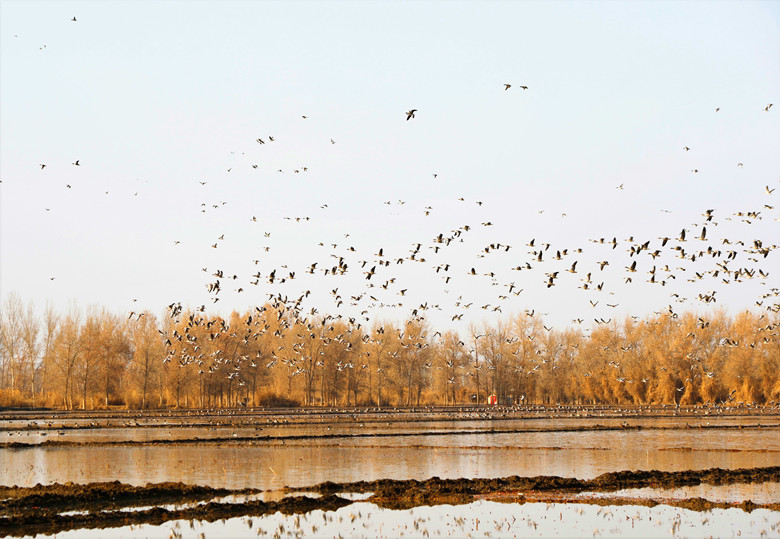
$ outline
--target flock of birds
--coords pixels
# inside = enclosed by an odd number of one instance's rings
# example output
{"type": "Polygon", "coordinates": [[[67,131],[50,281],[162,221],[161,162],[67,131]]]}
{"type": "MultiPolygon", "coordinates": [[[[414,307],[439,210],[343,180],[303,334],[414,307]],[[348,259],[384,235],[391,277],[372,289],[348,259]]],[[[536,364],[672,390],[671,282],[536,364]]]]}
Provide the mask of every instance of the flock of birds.
{"type": "MultiPolygon", "coordinates": [[[[307,275],[326,277],[358,275],[364,286],[345,290],[340,285],[330,289],[338,320],[343,307],[350,307],[354,315],[344,317],[355,326],[369,322],[374,309],[407,308],[410,318],[421,320],[429,310],[448,310],[451,322],[461,321],[471,307],[490,312],[503,312],[506,302],[529,287],[551,288],[559,284],[566,273],[579,277],[577,288],[595,294],[587,303],[592,307],[617,308],[619,304],[610,298],[615,288],[610,280],[628,284],[639,280],[672,290],[676,282],[709,283],[711,287],[690,298],[674,291],[669,293],[673,303],[685,303],[694,300],[709,304],[717,302],[717,287],[759,279],[763,288],[754,305],[773,313],[780,312],[779,289],[769,285],[771,257],[778,245],[761,239],[744,240],[714,237],[713,231],[723,222],[732,221],[749,224],[763,220],[766,212],[776,209],[771,198],[762,206],[720,216],[715,209],[705,209],[698,221],[674,234],[655,237],[591,238],[592,248],[557,245],[542,238],[528,238],[521,244],[491,241],[471,249],[474,266],[461,267],[445,258],[449,250],[460,250],[468,237],[478,227],[468,224],[446,231],[436,231],[425,240],[411,243],[406,250],[399,251],[379,246],[367,251],[349,244],[350,233],[344,234],[345,241],[317,242],[318,247],[328,249],[328,256],[295,268],[283,263],[252,274],[247,284],[230,287],[236,294],[248,291],[250,286],[269,288],[287,286],[307,275]],[[444,294],[457,292],[457,299],[449,306],[426,302],[411,304],[405,301],[419,274],[405,282],[397,267],[417,264],[441,279],[444,294]],[[468,291],[485,284],[498,290],[494,301],[478,304],[467,299],[468,291]],[[623,275],[611,274],[606,267],[625,263],[623,275]],[[501,280],[507,271],[518,272],[514,280],[501,280]],[[482,270],[490,259],[497,259],[499,263],[482,270]],[[619,261],[624,252],[628,257],[624,263],[619,261]],[[528,276],[540,274],[545,277],[532,279],[528,276]]],[[[287,308],[296,318],[317,317],[323,309],[303,307],[312,290],[300,288],[296,293],[268,292],[267,301],[277,307],[287,308]]],[[[213,303],[218,302],[227,282],[240,278],[218,269],[209,274],[215,279],[206,285],[213,303]]],[[[300,223],[315,219],[309,216],[296,216],[283,219],[300,223]]],[[[270,231],[262,234],[269,243],[263,247],[264,253],[271,250],[270,231]]],[[[407,121],[414,119],[418,109],[412,108],[405,113],[407,121]]],[[[592,318],[598,324],[612,322],[601,315],[592,318]]],[[[387,200],[384,205],[403,206],[407,202],[387,200]]],[[[776,189],[765,185],[765,194],[771,197],[776,189]]],[[[217,249],[224,238],[223,233],[211,247],[217,249]]],[[[573,324],[583,324],[587,317],[572,319],[573,324]]],[[[492,227],[494,222],[481,221],[479,227],[492,227]]],[[[535,309],[525,309],[527,316],[535,316],[535,309]]],[[[433,206],[425,206],[425,216],[430,214],[433,206]]],[[[254,258],[253,263],[262,266],[263,260],[254,258]]],[[[673,314],[675,309],[670,304],[666,311],[673,314]]],[[[478,206],[483,206],[483,201],[473,201],[478,206]]],[[[201,271],[212,272],[205,266],[201,271]]],[[[467,203],[462,196],[458,202],[467,203]]],[[[505,91],[513,85],[505,84],[505,91]]]]}
{"type": "MultiPolygon", "coordinates": [[[[557,245],[540,237],[527,238],[519,244],[494,241],[474,246],[466,240],[476,229],[494,226],[492,221],[482,221],[478,226],[466,224],[447,231],[437,231],[401,251],[378,245],[368,251],[350,244],[348,234],[333,243],[318,242],[316,246],[327,251],[327,256],[297,267],[281,264],[256,271],[245,284],[236,273],[221,269],[202,268],[211,278],[205,286],[214,304],[227,289],[239,295],[254,288],[276,288],[267,294],[267,301],[248,316],[245,329],[230,326],[224,319],[209,319],[190,312],[185,328],[165,335],[170,360],[178,351],[178,361],[204,364],[204,355],[193,327],[204,326],[213,341],[221,333],[244,340],[245,344],[267,332],[279,337],[299,323],[307,335],[322,332],[326,342],[339,341],[349,351],[354,343],[349,334],[356,329],[364,342],[379,343],[386,328],[374,319],[375,309],[400,309],[407,314],[406,325],[394,328],[402,345],[423,347],[428,334],[408,324],[419,322],[422,328],[430,310],[446,311],[451,322],[460,322],[470,310],[498,313],[530,287],[574,286],[588,295],[587,309],[617,309],[620,304],[612,298],[617,287],[643,282],[669,292],[670,306],[656,314],[678,316],[674,304],[717,304],[718,287],[758,280],[761,292],[754,305],[765,312],[770,339],[779,335],[772,321],[780,311],[780,290],[770,284],[772,258],[779,245],[759,239],[745,240],[715,236],[714,231],[728,221],[744,227],[763,220],[765,212],[773,210],[774,189],[766,185],[763,190],[767,198],[762,208],[750,208],[723,215],[714,209],[704,209],[697,220],[674,234],[653,237],[596,237],[580,247],[557,245]],[[439,280],[445,293],[458,293],[451,306],[428,302],[407,301],[411,289],[419,286],[420,271],[439,280]],[[313,290],[294,286],[307,277],[317,280],[330,278],[335,285],[329,289],[334,312],[306,304],[313,290]],[[493,302],[479,303],[466,299],[468,292],[479,288],[496,290],[493,302]],[[447,261],[448,250],[470,250],[474,266],[447,261]],[[701,282],[705,289],[690,298],[677,291],[701,282]],[[278,325],[273,327],[264,316],[267,311],[275,314],[278,325]],[[515,279],[503,280],[501,276],[516,273],[515,279]],[[363,329],[374,321],[373,333],[363,329]],[[401,269],[414,268],[405,278],[401,269]],[[338,333],[327,337],[338,322],[338,333]],[[495,269],[476,269],[485,265],[495,269]]],[[[254,368],[262,361],[270,369],[280,360],[303,374],[315,368],[273,350],[268,358],[246,358],[254,368]]],[[[171,318],[179,319],[186,310],[179,301],[168,305],[171,318]]],[[[616,317],[599,315],[590,317],[596,325],[620,323],[616,317]]],[[[296,342],[291,351],[302,358],[306,353],[303,342],[296,342]]],[[[205,372],[212,373],[219,369],[219,351],[205,372]]],[[[529,307],[521,316],[538,318],[545,315],[529,307]]],[[[305,223],[314,217],[284,217],[296,223],[305,223]]],[[[263,252],[271,251],[271,231],[262,232],[268,243],[263,252]]],[[[571,321],[576,327],[590,321],[584,315],[571,321]]],[[[357,367],[353,361],[337,364],[338,370],[357,367]]],[[[405,112],[407,121],[416,118],[417,108],[405,112]]],[[[217,249],[226,236],[221,233],[211,247],[217,249]]],[[[461,340],[457,344],[470,354],[476,352],[461,340]]],[[[723,346],[738,346],[737,342],[724,338],[723,346]]],[[[405,201],[385,201],[384,205],[405,205],[405,201]]],[[[698,325],[705,328],[709,322],[699,315],[698,325]]],[[[228,375],[242,383],[237,369],[228,375]]],[[[262,258],[252,260],[254,266],[264,266],[262,258]]],[[[618,382],[635,382],[618,376],[618,382]]],[[[206,312],[205,303],[196,310],[206,312]]],[[[716,373],[704,370],[711,379],[716,373]]],[[[442,337],[439,330],[431,338],[442,337]]],[[[473,201],[480,208],[484,201],[473,201]]],[[[542,324],[546,332],[554,329],[542,324]]]]}
{"type": "MultiPolygon", "coordinates": [[[[232,286],[232,291],[238,294],[249,291],[251,286],[268,288],[287,284],[308,274],[334,277],[360,272],[364,285],[362,290],[342,290],[341,286],[329,287],[337,313],[347,304],[355,314],[345,318],[358,326],[371,320],[371,310],[408,307],[411,318],[422,319],[428,310],[449,310],[451,322],[461,321],[471,307],[500,314],[511,297],[518,296],[528,287],[555,287],[567,273],[578,278],[577,288],[594,294],[586,304],[592,307],[618,308],[619,303],[610,300],[613,279],[628,284],[640,279],[651,284],[672,289],[675,281],[712,283],[711,288],[691,299],[671,291],[672,303],[684,303],[690,299],[712,304],[717,301],[717,285],[738,283],[757,278],[765,286],[770,278],[769,266],[759,267],[777,248],[776,244],[757,239],[750,241],[713,238],[713,231],[723,221],[738,221],[749,224],[763,220],[766,212],[776,209],[771,198],[762,208],[750,208],[721,217],[715,209],[705,209],[701,219],[675,234],[649,238],[598,237],[590,240],[594,247],[586,257],[586,247],[557,245],[540,237],[527,239],[519,245],[515,243],[490,242],[473,249],[474,266],[462,268],[444,259],[445,252],[462,244],[477,226],[465,224],[455,229],[434,232],[427,240],[412,243],[405,253],[379,247],[371,253],[341,242],[317,242],[317,246],[330,249],[327,258],[313,261],[304,267],[292,268],[286,264],[253,273],[245,283],[232,286]],[[425,266],[441,279],[445,293],[457,292],[457,298],[450,307],[426,302],[406,306],[403,300],[416,282],[403,283],[393,269],[403,264],[425,266]],[[468,292],[478,284],[463,279],[481,280],[498,291],[494,301],[477,305],[467,299],[468,292]],[[607,267],[616,264],[619,247],[629,256],[622,275],[609,274],[607,267]],[[478,270],[490,257],[512,262],[499,269],[478,270]],[[517,278],[504,283],[498,279],[508,271],[516,272],[517,278]],[[534,279],[527,276],[544,274],[534,279]]],[[[317,316],[322,308],[303,306],[311,291],[306,289],[291,297],[281,292],[268,293],[267,302],[277,306],[284,305],[297,317],[317,316]]],[[[215,279],[206,285],[213,303],[218,303],[228,281],[238,281],[238,275],[202,267],[215,279]]],[[[767,287],[754,305],[775,313],[780,312],[778,287],[767,287]]],[[[572,319],[572,324],[581,324],[591,318],[596,324],[610,323],[613,318],[602,315],[572,319]]],[[[227,200],[211,204],[201,203],[201,212],[226,206],[227,200]]],[[[312,216],[287,216],[285,220],[300,223],[314,220],[312,216]]],[[[263,238],[269,242],[262,249],[266,253],[271,250],[271,231],[264,231],[263,238]]],[[[258,144],[276,142],[274,135],[255,139],[258,144]]],[[[209,246],[216,250],[225,238],[224,232],[209,246]]],[[[417,108],[405,112],[407,121],[416,118],[417,108]]],[[[764,193],[772,198],[776,189],[766,184],[764,193]]],[[[406,200],[389,201],[383,204],[403,206],[406,200]]],[[[294,168],[294,173],[306,173],[309,167],[294,168]]],[[[491,227],[494,222],[481,221],[479,227],[491,227]]],[[[527,316],[534,316],[536,309],[525,309],[527,316]]],[[[76,159],[71,165],[81,167],[81,159],[76,159]]],[[[424,214],[429,215],[433,208],[426,205],[424,214]]],[[[41,172],[47,168],[47,163],[39,163],[41,172]]],[[[173,240],[174,247],[180,245],[181,240],[173,240]]],[[[258,223],[257,216],[252,216],[250,221],[258,223]]],[[[252,262],[261,266],[259,257],[252,262]]],[[[675,312],[670,303],[667,312],[675,312]]],[[[205,303],[197,310],[206,311],[205,303]]],[[[484,201],[473,201],[479,207],[484,201]]],[[[327,211],[327,203],[319,207],[327,211]]],[[[198,181],[202,187],[209,182],[198,181]]],[[[770,111],[771,103],[763,109],[770,111]]],[[[458,202],[467,203],[462,196],[458,202]]],[[[505,84],[505,91],[513,86],[505,84]]]]}
{"type": "MultiPolygon", "coordinates": [[[[466,223],[448,230],[436,230],[400,251],[391,246],[358,247],[351,245],[349,232],[337,240],[316,242],[312,247],[326,250],[306,264],[297,267],[272,258],[272,230],[263,230],[262,256],[252,260],[256,270],[249,276],[239,277],[239,272],[205,266],[201,270],[210,276],[206,288],[214,305],[228,292],[248,295],[258,289],[246,303],[270,304],[305,324],[321,318],[345,321],[359,329],[386,309],[406,309],[400,317],[421,321],[432,311],[444,311],[452,324],[477,318],[469,312],[503,313],[516,308],[525,289],[567,287],[588,294],[584,307],[593,309],[571,320],[571,324],[609,324],[618,321],[611,313],[621,305],[614,294],[622,286],[641,282],[658,287],[670,296],[669,304],[664,312],[675,315],[674,304],[717,303],[719,287],[751,281],[761,282],[761,295],[755,298],[755,306],[772,314],[780,313],[780,289],[771,282],[775,243],[761,239],[734,239],[715,235],[718,226],[728,221],[747,225],[764,220],[767,213],[775,209],[775,188],[765,185],[765,205],[725,214],[715,209],[704,209],[700,219],[674,233],[667,231],[656,237],[610,236],[591,238],[590,245],[564,245],[543,237],[513,238],[509,241],[490,241],[474,245],[475,231],[495,225],[492,220],[481,220],[478,225],[466,223]],[[431,287],[431,277],[440,279],[439,291],[453,299],[449,304],[410,300],[431,287]],[[333,315],[327,314],[328,306],[307,301],[326,288],[330,291],[333,315]],[[475,301],[470,295],[475,291],[495,291],[490,301],[475,301]],[[689,297],[690,283],[704,286],[689,297]],[[317,282],[318,278],[331,280],[327,283],[317,282]],[[464,258],[473,262],[462,264],[464,258]]],[[[309,214],[283,217],[291,223],[323,222],[309,214]]],[[[223,208],[229,201],[201,202],[201,212],[223,208]]],[[[207,243],[211,249],[219,249],[226,236],[223,232],[207,243]]],[[[270,135],[255,138],[257,145],[277,143],[278,137],[270,135]]],[[[484,202],[457,197],[458,203],[483,207],[484,202]]],[[[413,107],[404,113],[406,121],[417,119],[418,109],[413,107]]],[[[180,301],[170,305],[172,317],[182,312],[180,301]]],[[[547,315],[529,307],[523,311],[528,317],[547,315]]],[[[387,200],[383,204],[400,208],[407,202],[387,200]]],[[[47,163],[38,163],[42,175],[52,170],[47,163]]],[[[294,174],[308,173],[308,165],[293,169],[294,174]]],[[[76,158],[71,164],[81,169],[87,164],[76,158]]],[[[424,207],[426,217],[434,210],[431,204],[424,207]]],[[[503,83],[505,93],[516,86],[503,83]]],[[[254,215],[249,219],[253,224],[262,222],[254,215]]],[[[329,210],[327,202],[320,205],[322,212],[329,210]]],[[[764,112],[771,112],[772,103],[763,107],[764,112]]],[[[175,249],[183,242],[173,238],[175,249]]],[[[524,92],[530,88],[526,85],[517,85],[524,92]]],[[[205,303],[195,310],[206,312],[205,303]]],[[[209,182],[198,180],[203,188],[209,182]]]]}
{"type": "MultiPolygon", "coordinates": [[[[222,332],[247,339],[258,336],[253,329],[268,309],[278,312],[279,329],[265,325],[262,330],[278,334],[298,323],[310,330],[337,325],[359,330],[377,320],[375,313],[393,309],[409,322],[425,322],[431,311],[442,311],[453,325],[475,320],[484,313],[508,313],[522,302],[524,290],[566,288],[585,297],[583,314],[571,320],[574,326],[618,324],[617,314],[621,286],[648,284],[670,299],[668,307],[658,314],[677,315],[678,305],[716,305],[721,288],[752,281],[762,285],[753,305],[772,321],[780,315],[780,289],[776,278],[778,245],[773,240],[726,237],[715,233],[728,222],[746,226],[765,220],[768,213],[776,210],[776,187],[763,186],[764,205],[726,213],[707,207],[686,227],[651,237],[605,234],[580,245],[563,244],[541,235],[481,242],[481,232],[496,224],[488,218],[475,224],[465,222],[474,216],[467,209],[482,208],[489,202],[452,196],[463,208],[464,222],[455,228],[422,232],[425,236],[399,250],[396,246],[352,244],[349,232],[334,240],[313,242],[311,260],[299,266],[272,258],[274,229],[262,231],[261,255],[250,262],[256,269],[249,275],[223,267],[200,268],[209,277],[204,285],[214,306],[227,293],[247,295],[247,304],[262,302],[247,319],[248,332],[229,327],[224,319],[203,319],[176,300],[167,307],[172,320],[188,316],[188,329],[201,324],[212,339],[222,332]],[[447,304],[413,300],[434,284],[450,300],[447,304]],[[313,302],[318,290],[328,290],[329,306],[313,302]],[[474,296],[492,298],[475,302],[474,296]]],[[[653,534],[670,525],[672,535],[698,529],[722,529],[723,521],[704,514],[685,515],[671,509],[562,507],[551,504],[528,504],[520,520],[494,506],[474,517],[473,505],[446,509],[426,507],[410,513],[404,522],[384,512],[362,515],[374,508],[358,505],[332,514],[320,512],[291,516],[278,515],[256,522],[263,532],[280,536],[288,533],[337,534],[350,529],[356,533],[429,535],[429,531],[468,535],[523,535],[562,530],[633,533],[635,526],[653,534]]],[[[174,330],[163,335],[171,358],[177,347],[182,355],[185,341],[195,355],[184,355],[185,360],[203,363],[196,332],[174,330]]],[[[291,215],[283,218],[291,224],[317,223],[322,220],[310,215],[291,215]]],[[[227,234],[220,232],[203,244],[208,251],[222,248],[227,234]]],[[[227,206],[228,200],[199,203],[203,215],[227,206]]],[[[752,525],[752,531],[776,533],[777,523],[762,521],[752,525]]],[[[262,135],[253,141],[264,148],[279,141],[278,136],[262,135]]],[[[398,117],[400,121],[418,120],[419,109],[411,108],[398,117]]],[[[520,315],[540,319],[547,314],[529,306],[520,315]]],[[[385,200],[384,205],[397,209],[408,204],[403,200],[385,200]]],[[[90,164],[77,158],[69,165],[83,171],[90,164]]],[[[49,163],[37,163],[41,175],[53,172],[49,163]]],[[[128,318],[141,320],[148,313],[132,310],[128,318]]],[[[503,92],[530,87],[504,83],[503,92]]],[[[293,174],[307,174],[309,165],[291,169],[293,174]]],[[[272,368],[278,359],[274,354],[265,366],[272,368]]],[[[332,337],[351,346],[344,334],[332,337]]],[[[263,221],[253,214],[248,220],[255,225],[263,221]]],[[[174,250],[180,248],[182,240],[171,239],[174,250]]],[[[422,210],[426,217],[434,211],[431,204],[422,210]]],[[[209,182],[197,179],[197,185],[204,189],[209,182]]],[[[75,183],[64,183],[64,189],[73,190],[75,183]]],[[[206,313],[205,302],[194,310],[206,313]]],[[[708,320],[699,316],[699,324],[704,328],[708,320]]],[[[327,213],[329,205],[323,202],[319,209],[327,213]]],[[[338,370],[356,367],[346,362],[338,370]]],[[[251,169],[260,171],[260,165],[252,162],[251,169]]],[[[618,370],[620,362],[614,361],[609,364],[618,370]]],[[[725,338],[723,345],[737,346],[725,338]]],[[[762,107],[769,114],[773,104],[762,107]]],[[[618,376],[618,382],[634,382],[618,376]]],[[[715,372],[703,372],[710,379],[715,372]]]]}

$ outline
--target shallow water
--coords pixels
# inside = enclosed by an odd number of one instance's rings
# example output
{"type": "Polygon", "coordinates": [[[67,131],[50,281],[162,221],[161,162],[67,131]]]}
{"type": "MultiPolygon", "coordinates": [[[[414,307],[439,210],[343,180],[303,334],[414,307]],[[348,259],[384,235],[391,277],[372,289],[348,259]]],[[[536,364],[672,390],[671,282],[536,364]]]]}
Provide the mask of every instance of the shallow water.
{"type": "Polygon", "coordinates": [[[482,420],[478,419],[441,421],[428,420],[386,421],[369,416],[336,420],[332,418],[304,418],[305,422],[286,422],[259,416],[252,416],[205,420],[188,418],[184,416],[157,421],[132,422],[124,426],[122,421],[112,420],[98,427],[92,427],[84,420],[56,420],[49,427],[46,421],[24,421],[16,420],[0,422],[0,442],[40,443],[50,439],[87,442],[170,440],[196,438],[206,439],[233,436],[323,436],[361,434],[442,433],[456,431],[474,431],[584,428],[590,426],[620,427],[624,422],[634,426],[662,428],[679,427],[689,424],[693,427],[716,425],[721,426],[752,425],[779,426],[779,416],[754,416],[724,417],[712,416],[690,417],[628,417],[624,418],[606,417],[559,418],[540,417],[482,420]]]}
{"type": "Polygon", "coordinates": [[[582,493],[582,496],[589,498],[636,498],[674,500],[679,500],[691,498],[702,498],[714,502],[737,503],[747,500],[757,504],[776,503],[780,497],[780,483],[774,482],[764,482],[766,483],[717,485],[702,484],[670,489],[654,488],[641,488],[625,489],[612,492],[602,492],[582,493]]]}
{"type": "Polygon", "coordinates": [[[78,530],[56,534],[59,538],[142,537],[167,539],[171,537],[256,537],[260,536],[293,537],[528,537],[558,536],[575,537],[597,536],[606,537],[654,537],[671,536],[696,537],[777,537],[780,532],[780,513],[761,509],[748,513],[738,509],[720,509],[704,512],[698,512],[662,505],[654,507],[622,506],[599,507],[594,505],[545,503],[509,504],[486,501],[477,501],[467,505],[451,506],[419,507],[405,511],[381,509],[367,502],[359,502],[335,511],[325,512],[318,510],[302,515],[285,516],[279,513],[262,517],[234,518],[212,523],[197,521],[173,521],[160,526],[141,525],[105,530],[78,530]]]}
{"type": "MultiPolygon", "coordinates": [[[[486,430],[532,427],[564,428],[573,420],[483,422],[431,422],[384,425],[388,432],[405,433],[401,436],[384,437],[264,440],[250,444],[219,443],[198,445],[48,447],[0,450],[0,484],[30,486],[39,483],[113,481],[142,485],[151,482],[174,481],[215,487],[272,489],[306,486],[325,481],[346,482],[387,478],[399,479],[456,478],[556,475],[589,479],[605,472],[642,469],[679,470],[719,467],[732,468],[780,465],[780,429],[719,429],[629,430],[570,432],[491,433],[486,430]],[[442,434],[446,430],[473,431],[466,434],[442,434]]],[[[210,430],[170,429],[171,437],[208,437],[255,436],[229,427],[210,430]]],[[[273,426],[274,436],[323,435],[322,426],[273,426]]],[[[136,428],[128,430],[131,439],[165,439],[165,430],[136,428]]],[[[644,426],[683,426],[691,420],[641,419],[644,426]]],[[[349,424],[323,432],[330,434],[375,431],[349,424]]],[[[121,438],[115,429],[96,430],[88,434],[105,440],[121,438]]],[[[66,430],[58,439],[83,440],[86,433],[66,430]]],[[[716,424],[756,424],[755,419],[728,419],[716,424]]],[[[24,432],[27,441],[33,441],[38,432],[24,432]]]]}
{"type": "MultiPolygon", "coordinates": [[[[0,441],[38,443],[51,439],[84,442],[183,440],[169,445],[44,447],[0,450],[0,484],[30,486],[39,483],[117,481],[138,485],[168,481],[228,488],[259,488],[267,491],[257,497],[271,501],[283,497],[282,486],[303,487],[326,481],[347,482],[387,478],[406,479],[556,475],[589,479],[605,472],[642,469],[675,470],[780,466],[780,428],[700,429],[696,426],[777,425],[780,419],[765,417],[632,418],[583,418],[433,421],[337,421],[327,418],[319,422],[289,423],[264,422],[193,427],[186,424],[99,428],[63,429],[17,430],[26,425],[3,425],[0,441]],[[589,425],[620,426],[624,421],[650,430],[574,431],[564,429],[589,425]],[[494,432],[514,429],[557,429],[550,432],[494,432]],[[224,440],[196,445],[185,440],[215,438],[224,440]],[[229,441],[234,437],[272,437],[253,441],[229,441]],[[650,427],[669,427],[673,430],[655,430],[650,427]],[[351,438],[355,434],[379,435],[351,438]]],[[[59,533],[56,537],[246,537],[269,536],[390,537],[469,536],[473,537],[586,536],[641,537],[675,535],[691,537],[780,535],[780,512],[759,510],[749,513],[736,509],[696,512],[663,505],[652,507],[541,503],[513,504],[482,500],[462,506],[419,507],[405,511],[391,511],[363,501],[333,512],[314,511],[303,515],[234,518],[212,523],[197,521],[174,521],[158,526],[145,525],[59,533]]],[[[629,489],[608,496],[665,499],[702,497],[713,501],[771,503],[780,500],[780,483],[717,486],[705,485],[675,489],[629,489]]]]}

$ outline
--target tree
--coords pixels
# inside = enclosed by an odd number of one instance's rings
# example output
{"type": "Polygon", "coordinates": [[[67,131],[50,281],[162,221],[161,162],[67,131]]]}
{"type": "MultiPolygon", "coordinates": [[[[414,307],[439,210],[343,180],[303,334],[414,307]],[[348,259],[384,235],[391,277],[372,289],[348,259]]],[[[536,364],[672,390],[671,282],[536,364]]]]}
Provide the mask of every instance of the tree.
{"type": "Polygon", "coordinates": [[[96,371],[103,355],[102,351],[106,344],[102,341],[101,322],[97,308],[93,307],[88,309],[81,336],[82,344],[81,348],[82,352],[77,363],[77,373],[81,384],[82,396],[82,408],[87,409],[88,393],[96,371]]]}
{"type": "Polygon", "coordinates": [[[54,361],[54,352],[60,317],[54,309],[53,305],[49,303],[44,309],[43,322],[43,344],[42,342],[43,351],[41,365],[40,382],[39,386],[44,395],[48,395],[51,391],[49,374],[54,361]]]}
{"type": "Polygon", "coordinates": [[[151,313],[145,312],[130,322],[130,332],[132,347],[132,360],[130,366],[130,371],[132,383],[141,393],[141,408],[148,408],[148,395],[152,384],[160,374],[163,359],[165,355],[162,340],[159,335],[156,318],[151,313]]]}
{"type": "Polygon", "coordinates": [[[62,397],[66,409],[73,409],[73,381],[76,371],[76,367],[82,351],[81,326],[81,313],[73,304],[60,325],[55,340],[53,358],[54,364],[61,375],[62,397]]]}
{"type": "Polygon", "coordinates": [[[439,386],[444,399],[444,404],[457,404],[459,394],[465,383],[465,370],[469,365],[470,358],[464,349],[464,344],[456,333],[448,330],[442,337],[442,342],[437,348],[437,358],[436,365],[439,376],[439,386]]]}
{"type": "Polygon", "coordinates": [[[99,316],[100,322],[99,326],[101,347],[99,351],[98,376],[102,381],[102,395],[105,407],[108,408],[120,389],[120,385],[126,369],[132,358],[132,346],[127,334],[125,321],[120,317],[102,309],[99,316]]]}
{"type": "Polygon", "coordinates": [[[413,395],[417,405],[419,405],[421,392],[427,381],[424,372],[424,367],[430,355],[429,344],[426,339],[427,329],[424,320],[407,320],[405,327],[405,331],[399,336],[400,348],[395,359],[402,385],[398,386],[401,390],[399,395],[401,401],[405,392],[407,406],[412,405],[413,395]]]}
{"type": "Polygon", "coordinates": [[[22,312],[21,324],[22,352],[22,377],[24,381],[24,386],[29,392],[29,397],[34,405],[36,396],[35,381],[35,376],[39,361],[39,342],[40,322],[35,314],[32,302],[30,302],[22,312]]]}
{"type": "Polygon", "coordinates": [[[0,388],[6,388],[17,391],[19,385],[24,364],[23,347],[23,325],[24,308],[21,298],[15,293],[10,293],[3,305],[2,316],[0,316],[0,339],[0,344],[2,348],[0,356],[0,388]]]}

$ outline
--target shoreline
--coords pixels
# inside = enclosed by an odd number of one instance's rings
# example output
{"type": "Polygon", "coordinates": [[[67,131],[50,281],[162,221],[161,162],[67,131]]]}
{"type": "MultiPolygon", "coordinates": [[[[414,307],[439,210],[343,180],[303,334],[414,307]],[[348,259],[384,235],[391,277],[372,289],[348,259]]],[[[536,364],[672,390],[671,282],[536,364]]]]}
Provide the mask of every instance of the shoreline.
{"type": "Polygon", "coordinates": [[[765,503],[712,501],[699,497],[672,499],[661,497],[588,496],[600,492],[613,492],[628,488],[669,488],[704,484],[715,485],[780,482],[780,466],[758,468],[690,470],[673,472],[651,471],[626,471],[606,473],[590,480],[552,476],[521,477],[517,476],[488,479],[441,479],[433,477],[423,481],[385,479],[367,482],[336,483],[328,482],[306,487],[283,489],[289,496],[273,501],[247,500],[228,503],[216,500],[230,496],[250,496],[265,492],[255,489],[218,489],[178,483],[158,483],[137,487],[115,481],[102,483],[37,485],[33,487],[0,487],[0,534],[14,537],[79,529],[108,528],[144,524],[160,525],[173,520],[198,520],[210,522],[228,518],[260,516],[280,512],[284,514],[303,514],[316,510],[330,511],[359,502],[373,503],[381,508],[403,510],[420,506],[459,505],[485,500],[506,503],[548,503],[608,505],[667,505],[695,511],[708,511],[719,508],[738,508],[748,512],[758,509],[780,511],[780,502],[765,503]],[[368,496],[358,500],[345,498],[346,493],[364,493],[368,496]],[[169,507],[188,503],[187,507],[169,507]]]}

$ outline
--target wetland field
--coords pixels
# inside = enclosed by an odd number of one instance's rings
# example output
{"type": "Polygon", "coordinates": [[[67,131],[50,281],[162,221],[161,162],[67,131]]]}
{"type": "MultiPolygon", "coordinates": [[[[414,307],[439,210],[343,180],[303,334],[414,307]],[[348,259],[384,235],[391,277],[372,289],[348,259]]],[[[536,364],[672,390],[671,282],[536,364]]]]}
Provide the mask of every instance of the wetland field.
{"type": "Polygon", "coordinates": [[[0,537],[71,538],[339,537],[780,537],[780,7],[780,2],[430,1],[166,1],[0,0],[0,537]]]}
{"type": "Polygon", "coordinates": [[[91,412],[3,411],[0,420],[0,536],[81,537],[275,537],[584,536],[776,536],[780,531],[780,410],[776,407],[516,407],[487,407],[252,409],[212,411],[91,412]]]}

